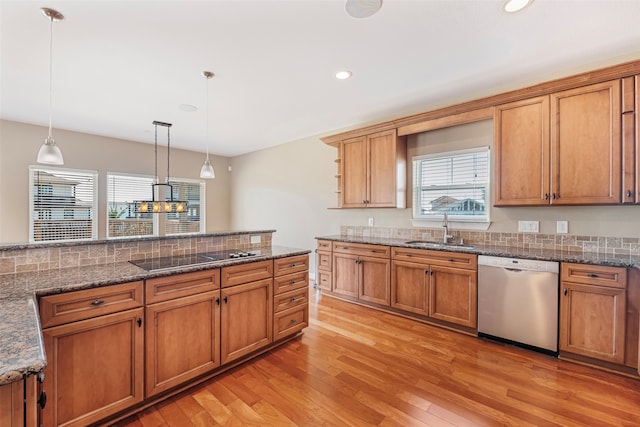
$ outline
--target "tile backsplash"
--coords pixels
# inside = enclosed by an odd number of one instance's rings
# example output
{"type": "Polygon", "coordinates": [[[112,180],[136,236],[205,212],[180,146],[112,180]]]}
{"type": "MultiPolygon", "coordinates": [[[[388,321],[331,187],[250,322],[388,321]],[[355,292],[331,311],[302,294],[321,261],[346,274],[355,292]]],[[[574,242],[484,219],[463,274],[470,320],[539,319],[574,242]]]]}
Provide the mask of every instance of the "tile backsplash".
{"type": "MultiPolygon", "coordinates": [[[[455,230],[449,230],[454,236],[454,241],[459,242],[462,238],[465,243],[472,244],[524,248],[522,249],[547,249],[559,251],[578,252],[589,252],[620,255],[640,255],[640,239],[636,238],[558,234],[490,232],[455,230]]],[[[347,238],[351,237],[366,238],[370,237],[415,240],[440,241],[443,239],[443,230],[439,228],[402,228],[351,226],[341,226],[341,235],[347,238]]]]}
{"type": "Polygon", "coordinates": [[[0,250],[0,274],[18,273],[70,267],[77,267],[160,257],[191,254],[229,249],[247,250],[262,247],[270,247],[272,243],[272,231],[249,233],[227,233],[219,235],[194,235],[182,237],[177,237],[120,241],[116,240],[106,240],[98,242],[89,242],[82,244],[40,245],[33,247],[22,247],[0,250]],[[251,244],[251,236],[261,236],[260,243],[256,244],[251,244]]]}

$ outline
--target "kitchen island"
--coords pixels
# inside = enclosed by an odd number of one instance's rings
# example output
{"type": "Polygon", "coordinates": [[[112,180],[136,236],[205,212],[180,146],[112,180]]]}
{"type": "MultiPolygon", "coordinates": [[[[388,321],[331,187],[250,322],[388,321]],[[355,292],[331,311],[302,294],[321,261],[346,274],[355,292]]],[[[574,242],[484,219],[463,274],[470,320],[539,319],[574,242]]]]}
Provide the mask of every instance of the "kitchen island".
{"type": "MultiPolygon", "coordinates": [[[[0,274],[0,317],[3,321],[0,327],[0,386],[7,386],[26,379],[42,371],[47,365],[42,332],[41,315],[38,305],[41,299],[95,290],[115,285],[139,283],[140,290],[145,282],[182,277],[209,271],[217,272],[240,268],[246,264],[269,265],[268,291],[272,292],[272,281],[278,281],[273,272],[273,265],[282,265],[279,276],[288,277],[287,260],[297,260],[296,275],[301,278],[296,283],[297,288],[308,284],[308,250],[283,247],[270,245],[270,231],[258,232],[224,233],[195,238],[191,245],[174,238],[166,239],[173,247],[175,256],[183,256],[191,251],[190,247],[205,252],[229,248],[243,250],[251,249],[253,257],[216,260],[190,265],[147,271],[126,260],[87,265],[0,274]],[[248,245],[249,236],[263,234],[262,243],[271,246],[248,245]],[[206,245],[201,244],[203,239],[208,241],[206,245]]],[[[171,256],[171,252],[153,245],[155,241],[142,243],[152,249],[145,257],[149,259],[156,255],[171,256]]],[[[9,248],[4,255],[15,255],[14,263],[20,264],[19,257],[27,258],[35,256],[19,253],[22,248],[9,248]]],[[[132,242],[106,243],[116,245],[115,251],[98,249],[106,253],[118,253],[117,245],[132,246],[132,242]]],[[[87,244],[86,252],[97,251],[96,245],[87,244]]],[[[23,250],[40,251],[52,249],[28,247],[23,250]]],[[[134,250],[130,260],[143,259],[134,250]]],[[[296,335],[291,333],[281,333],[279,339],[296,335]]],[[[273,306],[269,305],[269,314],[273,314],[273,306]]],[[[61,245],[61,251],[67,250],[65,245],[61,245]]],[[[299,326],[294,332],[298,332],[304,326],[299,326]]],[[[308,315],[306,308],[303,312],[308,315]]]]}

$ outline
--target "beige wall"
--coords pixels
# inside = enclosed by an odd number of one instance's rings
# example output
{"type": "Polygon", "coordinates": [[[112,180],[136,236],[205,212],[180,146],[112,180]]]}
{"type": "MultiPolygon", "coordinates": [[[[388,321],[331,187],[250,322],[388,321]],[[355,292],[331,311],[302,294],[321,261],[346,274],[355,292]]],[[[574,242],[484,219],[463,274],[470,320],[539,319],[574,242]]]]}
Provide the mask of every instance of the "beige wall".
{"type": "MultiPolygon", "coordinates": [[[[47,128],[12,121],[0,120],[0,243],[19,243],[28,241],[28,167],[35,164],[36,153],[47,135],[47,128]]],[[[95,170],[99,175],[99,187],[98,226],[99,238],[104,238],[106,231],[106,172],[136,173],[154,175],[154,163],[153,134],[148,134],[151,144],[141,143],[62,130],[54,129],[53,136],[63,152],[65,163],[63,167],[72,169],[95,170]]],[[[230,159],[214,156],[212,161],[216,170],[216,180],[207,180],[206,189],[206,231],[224,231],[230,229],[230,216],[229,197],[230,183],[227,168],[230,159]]],[[[199,174],[205,155],[201,153],[171,148],[170,175],[179,178],[199,179],[199,174]]],[[[160,180],[163,183],[166,169],[166,136],[159,133],[158,165],[160,180]]]]}

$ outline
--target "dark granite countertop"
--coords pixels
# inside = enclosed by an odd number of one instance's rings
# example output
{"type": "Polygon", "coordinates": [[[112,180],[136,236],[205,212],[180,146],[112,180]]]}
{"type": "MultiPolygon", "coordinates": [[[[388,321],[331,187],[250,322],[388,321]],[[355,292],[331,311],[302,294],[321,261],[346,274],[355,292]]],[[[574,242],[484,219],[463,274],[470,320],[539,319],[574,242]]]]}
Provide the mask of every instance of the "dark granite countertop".
{"type": "Polygon", "coordinates": [[[579,252],[552,250],[548,249],[528,248],[474,244],[462,246],[450,245],[428,245],[423,246],[407,243],[408,239],[381,238],[375,237],[348,237],[340,235],[316,237],[316,239],[353,243],[373,244],[397,247],[416,248],[442,251],[468,253],[480,255],[497,256],[532,259],[540,260],[577,263],[640,268],[640,256],[634,255],[608,254],[592,252],[579,252]]]}
{"type": "Polygon", "coordinates": [[[45,295],[54,294],[170,275],[251,262],[307,254],[309,250],[274,246],[260,249],[260,255],[249,258],[233,259],[151,272],[146,271],[128,262],[121,262],[109,264],[48,270],[43,271],[0,275],[0,385],[19,380],[23,376],[40,372],[46,365],[37,305],[37,297],[45,295]]]}

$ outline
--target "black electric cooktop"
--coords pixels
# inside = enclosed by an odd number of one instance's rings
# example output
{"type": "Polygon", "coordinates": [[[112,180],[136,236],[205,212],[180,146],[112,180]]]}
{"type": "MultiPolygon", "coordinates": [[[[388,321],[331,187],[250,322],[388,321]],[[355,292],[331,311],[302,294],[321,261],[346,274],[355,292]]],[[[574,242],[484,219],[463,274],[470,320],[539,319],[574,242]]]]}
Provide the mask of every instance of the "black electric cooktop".
{"type": "Polygon", "coordinates": [[[248,251],[232,250],[224,250],[220,251],[203,253],[186,255],[182,255],[152,258],[144,260],[131,260],[129,262],[147,271],[153,271],[176,268],[194,265],[202,264],[231,259],[246,258],[261,255],[259,250],[248,251]]]}

